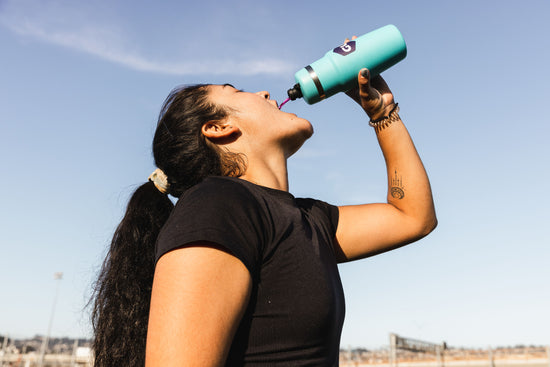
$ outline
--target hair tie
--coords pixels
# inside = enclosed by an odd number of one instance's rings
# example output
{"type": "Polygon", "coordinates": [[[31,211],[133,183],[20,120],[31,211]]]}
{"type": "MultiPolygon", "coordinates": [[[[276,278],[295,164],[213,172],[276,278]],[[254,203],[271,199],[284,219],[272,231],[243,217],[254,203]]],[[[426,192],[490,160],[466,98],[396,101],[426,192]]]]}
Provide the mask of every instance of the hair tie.
{"type": "Polygon", "coordinates": [[[159,168],[157,168],[148,178],[149,181],[153,182],[156,188],[163,194],[168,194],[170,185],[168,182],[168,179],[165,173],[159,168]]]}

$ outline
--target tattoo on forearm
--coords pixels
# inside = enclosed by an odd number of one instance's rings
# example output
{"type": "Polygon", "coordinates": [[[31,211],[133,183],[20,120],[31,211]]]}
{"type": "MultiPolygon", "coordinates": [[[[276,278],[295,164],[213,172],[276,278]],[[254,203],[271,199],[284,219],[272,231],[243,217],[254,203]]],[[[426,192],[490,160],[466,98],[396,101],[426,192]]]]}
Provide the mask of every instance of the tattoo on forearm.
{"type": "Polygon", "coordinates": [[[396,169],[394,172],[394,176],[391,181],[390,193],[393,198],[398,199],[403,199],[405,195],[402,177],[398,175],[396,169]]]}

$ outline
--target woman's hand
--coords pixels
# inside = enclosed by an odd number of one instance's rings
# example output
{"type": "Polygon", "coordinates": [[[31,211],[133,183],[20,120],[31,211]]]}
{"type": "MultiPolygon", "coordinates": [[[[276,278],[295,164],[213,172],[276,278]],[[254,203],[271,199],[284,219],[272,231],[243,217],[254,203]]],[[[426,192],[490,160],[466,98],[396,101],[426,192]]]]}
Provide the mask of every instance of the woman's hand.
{"type": "MultiPolygon", "coordinates": [[[[379,74],[371,79],[369,70],[363,67],[358,74],[358,87],[346,92],[346,94],[362,106],[362,107],[371,119],[372,121],[388,115],[391,110],[394,106],[394,99],[390,89],[382,77],[379,74]]],[[[349,43],[349,38],[344,41],[349,43]]],[[[358,37],[353,36],[352,40],[358,37]]]]}

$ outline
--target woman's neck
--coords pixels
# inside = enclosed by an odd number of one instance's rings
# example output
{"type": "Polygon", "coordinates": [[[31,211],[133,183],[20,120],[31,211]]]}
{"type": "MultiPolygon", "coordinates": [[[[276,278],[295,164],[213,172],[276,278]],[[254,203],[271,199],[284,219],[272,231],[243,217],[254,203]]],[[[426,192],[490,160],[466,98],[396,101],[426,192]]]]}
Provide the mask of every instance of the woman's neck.
{"type": "Polygon", "coordinates": [[[278,159],[264,160],[249,160],[247,166],[246,172],[240,178],[261,186],[267,187],[278,190],[289,191],[287,164],[286,158],[276,158],[278,159]]]}

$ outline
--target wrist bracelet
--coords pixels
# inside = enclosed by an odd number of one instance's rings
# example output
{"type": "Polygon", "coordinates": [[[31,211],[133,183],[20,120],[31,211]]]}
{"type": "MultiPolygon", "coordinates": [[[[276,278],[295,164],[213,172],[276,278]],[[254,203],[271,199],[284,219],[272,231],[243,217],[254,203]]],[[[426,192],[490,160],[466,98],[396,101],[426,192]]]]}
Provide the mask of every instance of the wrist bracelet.
{"type": "Polygon", "coordinates": [[[376,130],[380,130],[385,128],[395,121],[399,120],[401,118],[398,114],[399,110],[398,103],[395,103],[394,107],[392,109],[388,115],[374,120],[371,119],[369,122],[369,126],[373,126],[376,130]]]}

